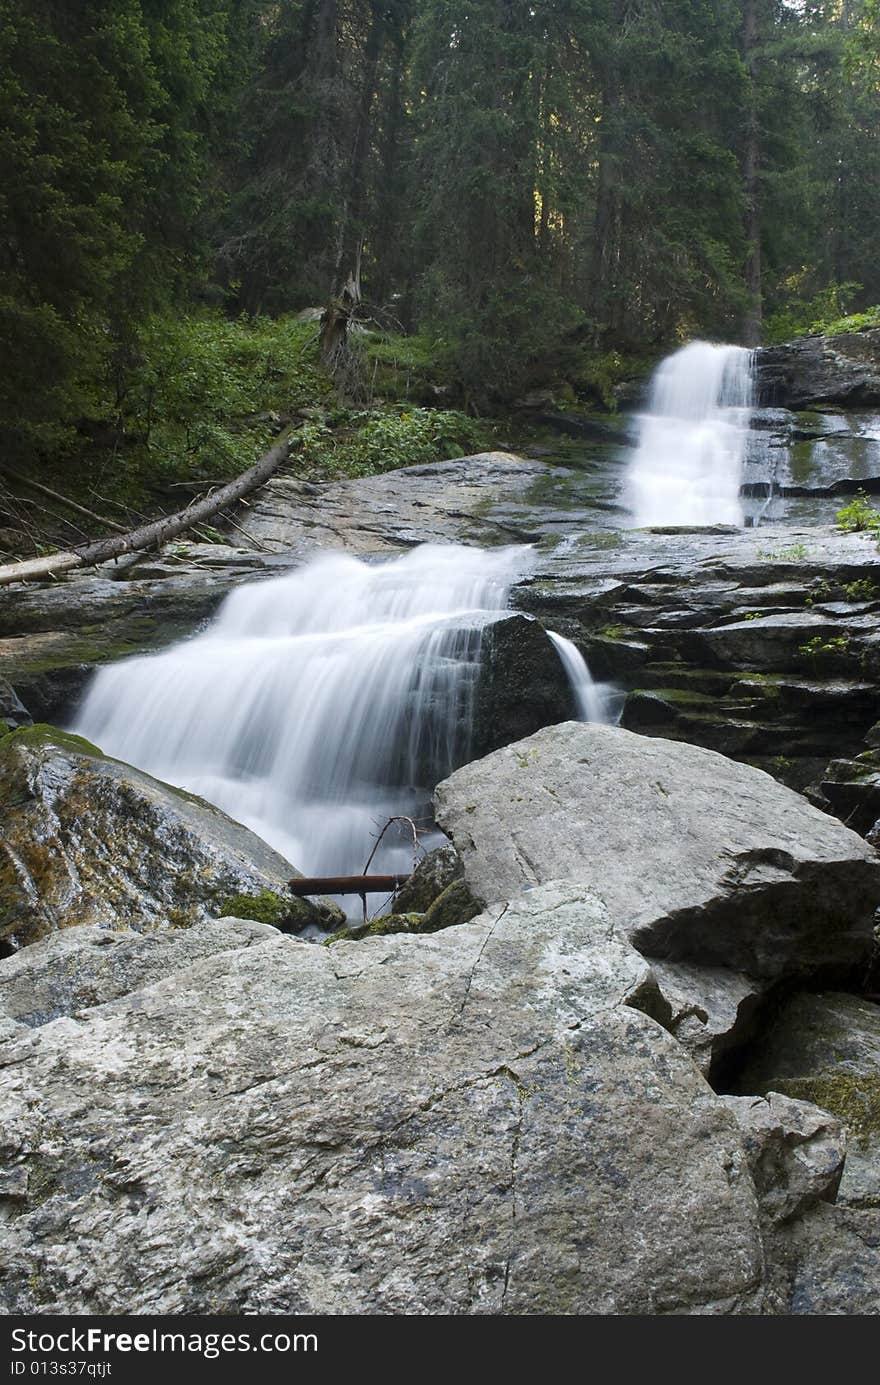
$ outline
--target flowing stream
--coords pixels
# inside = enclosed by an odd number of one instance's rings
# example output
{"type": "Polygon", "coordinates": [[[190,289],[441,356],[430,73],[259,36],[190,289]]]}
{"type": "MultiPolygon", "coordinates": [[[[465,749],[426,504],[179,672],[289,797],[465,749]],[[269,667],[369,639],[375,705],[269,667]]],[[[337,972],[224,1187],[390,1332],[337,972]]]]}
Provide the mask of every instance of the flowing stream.
{"type": "MultiPolygon", "coordinates": [[[[466,759],[483,629],[506,610],[511,586],[531,561],[528,547],[483,550],[459,546],[424,545],[396,559],[368,563],[347,555],[327,554],[284,576],[243,586],[231,592],[207,630],[157,655],[137,657],[97,671],[73,728],[114,756],[207,799],[254,830],[309,876],[361,872],[379,828],[395,813],[429,821],[433,786],[466,759]]],[[[583,660],[571,642],[554,638],[584,719],[605,719],[583,660]]],[[[387,834],[371,867],[380,871],[409,870],[412,844],[387,834]]]]}
{"type": "Polygon", "coordinates": [[[742,526],[745,518],[740,492],[753,396],[754,353],[741,347],[693,341],[663,361],[653,376],[649,412],[641,417],[637,449],[627,477],[626,498],[636,527],[666,525],[697,526],[721,523],[742,526]]]}

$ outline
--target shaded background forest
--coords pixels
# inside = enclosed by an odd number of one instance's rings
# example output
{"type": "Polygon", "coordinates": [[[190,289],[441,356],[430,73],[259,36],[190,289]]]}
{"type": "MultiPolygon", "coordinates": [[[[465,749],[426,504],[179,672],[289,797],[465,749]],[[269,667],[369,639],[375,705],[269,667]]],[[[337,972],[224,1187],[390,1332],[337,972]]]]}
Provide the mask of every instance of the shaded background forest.
{"type": "Polygon", "coordinates": [[[168,476],[225,475],[249,463],[278,422],[296,418],[315,456],[331,447],[342,469],[368,468],[401,446],[411,460],[476,441],[464,414],[497,412],[526,389],[558,380],[574,403],[612,403],[617,376],[694,333],[751,344],[782,339],[847,314],[868,314],[880,298],[880,7],[877,0],[540,0],[78,0],[0,0],[0,337],[0,438],[6,463],[52,471],[91,450],[105,458],[95,475],[105,490],[151,467],[168,476]],[[342,418],[316,349],[317,325],[299,310],[326,305],[351,275],[359,276],[366,355],[347,402],[372,411],[342,418]]]}

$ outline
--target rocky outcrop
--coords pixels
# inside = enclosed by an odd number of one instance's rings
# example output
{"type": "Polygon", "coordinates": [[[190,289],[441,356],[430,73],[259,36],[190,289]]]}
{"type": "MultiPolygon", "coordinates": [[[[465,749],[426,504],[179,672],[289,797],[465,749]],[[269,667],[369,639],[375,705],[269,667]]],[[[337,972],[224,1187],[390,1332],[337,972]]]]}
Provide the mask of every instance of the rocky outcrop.
{"type": "Polygon", "coordinates": [[[757,377],[760,400],[763,404],[798,409],[817,403],[841,406],[880,404],[880,327],[831,337],[821,335],[804,337],[789,343],[760,350],[757,356],[757,377]]]}
{"type": "Polygon", "coordinates": [[[739,1093],[774,1091],[812,1102],[835,1115],[847,1130],[847,1160],[839,1195],[840,1202],[858,1207],[880,1207],[880,1006],[868,999],[843,993],[797,994],[786,1004],[737,1079],[736,1086],[739,1093]]]}
{"type": "Polygon", "coordinates": [[[880,896],[880,859],[861,838],[761,772],[700,748],[636,735],[614,727],[565,722],[462,768],[438,787],[435,798],[436,819],[461,855],[472,892],[489,902],[510,899],[524,889],[556,878],[586,879],[605,901],[614,920],[643,951],[655,956],[729,968],[768,979],[826,971],[846,972],[865,963],[872,945],[872,915],[880,896]]]}
{"type": "Polygon", "coordinates": [[[105,756],[88,742],[42,725],[13,732],[0,740],[0,936],[8,947],[20,948],[58,929],[90,923],[108,929],[182,927],[207,917],[236,912],[285,927],[328,926],[343,917],[337,908],[291,898],[285,887],[293,868],[254,834],[206,802],[105,756]]]}
{"type": "Polygon", "coordinates": [[[0,731],[16,729],[33,724],[33,719],[10,684],[4,679],[0,678],[0,731]]]}
{"type": "Polygon", "coordinates": [[[862,739],[876,720],[880,649],[880,553],[871,535],[824,528],[765,527],[722,535],[698,531],[664,532],[633,531],[613,537],[615,542],[540,559],[536,571],[518,584],[513,601],[576,643],[596,679],[611,680],[627,692],[621,724],[640,733],[699,744],[764,768],[799,790],[819,779],[830,760],[849,758],[865,749],[862,739]]]}
{"type": "Polygon", "coordinates": [[[37,583],[0,589],[0,675],[9,681],[37,721],[59,722],[69,715],[95,666],[164,646],[191,633],[202,620],[213,613],[228,590],[239,582],[275,574],[292,564],[290,558],[208,544],[180,544],[164,555],[142,555],[105,566],[96,574],[78,574],[53,583],[37,583]]]}
{"type": "Polygon", "coordinates": [[[576,716],[575,698],[557,651],[542,625],[532,617],[512,614],[487,626],[483,636],[479,677],[475,694],[469,758],[479,758],[502,746],[521,739],[544,726],[560,722],[576,716]]]}
{"type": "Polygon", "coordinates": [[[60,1313],[708,1313],[754,1311],[762,1301],[763,1251],[755,1190],[734,1118],[651,1014],[661,1004],[647,964],[612,928],[602,902],[587,889],[550,884],[459,928],[423,938],[400,936],[318,948],[282,936],[198,961],[119,999],[12,1037],[1,1052],[8,1071],[0,1100],[9,1219],[2,1225],[5,1311],[60,1313]]]}
{"type": "Polygon", "coordinates": [[[240,522],[245,533],[270,549],[282,548],[299,556],[324,548],[392,554],[421,543],[452,542],[491,543],[521,541],[521,534],[508,528],[503,515],[494,516],[494,506],[511,497],[525,494],[546,471],[544,464],[498,451],[440,462],[403,468],[380,475],[328,483],[314,483],[279,477],[264,486],[240,522]]]}

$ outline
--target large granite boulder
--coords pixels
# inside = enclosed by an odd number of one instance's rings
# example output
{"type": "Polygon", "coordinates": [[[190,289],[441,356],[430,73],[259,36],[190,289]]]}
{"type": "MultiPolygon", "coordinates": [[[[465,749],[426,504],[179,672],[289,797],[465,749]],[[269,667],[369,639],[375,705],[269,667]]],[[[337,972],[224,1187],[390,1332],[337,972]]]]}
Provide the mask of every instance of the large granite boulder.
{"type": "Polygon", "coordinates": [[[256,945],[278,936],[278,930],[271,925],[229,918],[202,921],[188,928],[142,933],[122,928],[112,932],[90,924],[51,934],[10,957],[0,964],[0,1024],[34,1028],[129,994],[205,958],[256,945]]]}
{"type": "Polygon", "coordinates": [[[0,1052],[7,1069],[0,1107],[8,1217],[0,1230],[5,1271],[0,1300],[9,1313],[363,1313],[648,1314],[761,1312],[764,1263],[757,1197],[736,1121],[653,1014],[665,1011],[647,963],[614,930],[603,902],[586,887],[549,884],[462,926],[426,937],[400,935],[320,948],[280,935],[178,965],[162,981],[137,973],[132,993],[29,1030],[15,1028],[0,1052]]]}
{"type": "Polygon", "coordinates": [[[699,747],[636,735],[616,727],[567,723],[549,728],[459,770],[436,789],[435,816],[463,859],[467,884],[485,902],[504,901],[549,879],[586,880],[607,904],[611,917],[648,955],[730,968],[763,978],[851,970],[866,961],[872,945],[872,917],[880,896],[880,861],[870,844],[762,772],[699,747]]]}
{"type": "Polygon", "coordinates": [[[131,927],[138,930],[186,926],[204,918],[235,912],[284,927],[329,926],[342,921],[341,910],[291,897],[285,883],[296,873],[286,860],[250,831],[208,803],[107,757],[87,741],[44,725],[19,730],[0,739],[0,937],[8,948],[19,948],[59,929],[87,923],[105,928],[131,927]]]}

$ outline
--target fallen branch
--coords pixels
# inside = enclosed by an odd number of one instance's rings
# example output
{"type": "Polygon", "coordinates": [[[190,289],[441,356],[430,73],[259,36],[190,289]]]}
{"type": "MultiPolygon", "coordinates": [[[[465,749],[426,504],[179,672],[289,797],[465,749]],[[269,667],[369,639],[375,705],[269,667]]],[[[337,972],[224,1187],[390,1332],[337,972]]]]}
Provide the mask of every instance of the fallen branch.
{"type": "Polygon", "coordinates": [[[183,510],[163,517],[117,536],[96,541],[81,547],[39,558],[20,561],[0,567],[0,585],[51,577],[68,570],[100,564],[130,553],[156,547],[212,517],[227,505],[263,485],[290,455],[290,441],[286,435],[277,440],[269,451],[250,469],[241,476],[183,510]]]}
{"type": "Polygon", "coordinates": [[[121,534],[127,533],[124,527],[116,522],[98,514],[66,496],[28,477],[22,475],[2,465],[0,472],[16,483],[42,494],[70,509],[75,511],[121,534]]]}

